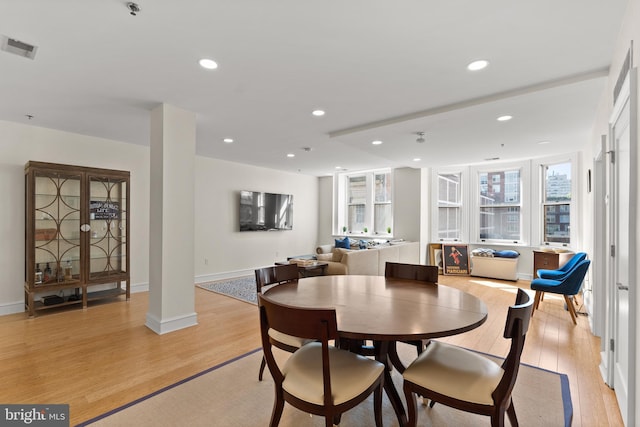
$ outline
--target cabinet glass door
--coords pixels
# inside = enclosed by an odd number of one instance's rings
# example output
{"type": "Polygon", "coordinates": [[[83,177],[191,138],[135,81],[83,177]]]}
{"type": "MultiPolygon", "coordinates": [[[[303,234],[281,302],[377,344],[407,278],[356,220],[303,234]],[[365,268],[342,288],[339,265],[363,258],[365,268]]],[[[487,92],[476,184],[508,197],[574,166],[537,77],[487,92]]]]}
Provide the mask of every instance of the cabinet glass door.
{"type": "Polygon", "coordinates": [[[128,217],[127,182],[123,179],[89,176],[89,209],[88,216],[90,228],[89,249],[89,281],[103,283],[118,281],[126,274],[127,268],[126,256],[127,244],[127,225],[128,217]]]}
{"type": "Polygon", "coordinates": [[[80,175],[71,175],[60,173],[35,173],[34,213],[35,276],[34,285],[39,286],[60,283],[70,283],[79,282],[80,262],[80,199],[81,179],[80,175]]]}

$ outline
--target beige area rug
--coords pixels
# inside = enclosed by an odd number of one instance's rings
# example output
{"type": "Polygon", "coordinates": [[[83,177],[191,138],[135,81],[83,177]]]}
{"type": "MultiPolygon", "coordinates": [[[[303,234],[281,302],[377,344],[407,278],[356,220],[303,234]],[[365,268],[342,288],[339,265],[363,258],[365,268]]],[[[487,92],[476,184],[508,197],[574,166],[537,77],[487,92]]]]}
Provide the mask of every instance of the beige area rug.
{"type": "MultiPolygon", "coordinates": [[[[268,426],[274,400],[273,381],[266,370],[263,382],[256,380],[262,353],[258,350],[227,362],[110,412],[83,423],[78,426],[165,426],[169,427],[188,426],[210,426],[231,427],[268,426]]],[[[524,427],[557,426],[570,426],[572,411],[567,376],[523,365],[520,371],[513,398],[520,425],[524,427]]],[[[439,404],[431,408],[419,404],[419,426],[490,426],[490,418],[461,412],[439,404]]],[[[374,425],[372,398],[342,415],[341,427],[368,427],[374,425]]],[[[323,417],[306,415],[286,403],[280,426],[286,427],[325,426],[323,417]]],[[[383,426],[398,426],[398,421],[385,395],[383,426]]],[[[409,361],[415,357],[415,348],[399,343],[399,352],[403,361],[409,361]]],[[[394,382],[401,393],[401,376],[394,371],[394,382]]],[[[288,356],[281,352],[282,361],[288,356]]]]}

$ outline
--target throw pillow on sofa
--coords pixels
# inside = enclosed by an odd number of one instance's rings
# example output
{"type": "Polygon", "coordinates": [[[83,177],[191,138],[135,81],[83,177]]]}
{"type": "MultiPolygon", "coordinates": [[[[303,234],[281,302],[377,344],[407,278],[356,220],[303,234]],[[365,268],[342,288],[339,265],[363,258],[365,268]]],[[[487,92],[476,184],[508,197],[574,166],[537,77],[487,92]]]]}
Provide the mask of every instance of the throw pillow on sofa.
{"type": "Polygon", "coordinates": [[[335,239],[335,243],[334,244],[335,248],[341,248],[350,249],[351,245],[351,243],[349,237],[345,237],[342,239],[335,239]]]}

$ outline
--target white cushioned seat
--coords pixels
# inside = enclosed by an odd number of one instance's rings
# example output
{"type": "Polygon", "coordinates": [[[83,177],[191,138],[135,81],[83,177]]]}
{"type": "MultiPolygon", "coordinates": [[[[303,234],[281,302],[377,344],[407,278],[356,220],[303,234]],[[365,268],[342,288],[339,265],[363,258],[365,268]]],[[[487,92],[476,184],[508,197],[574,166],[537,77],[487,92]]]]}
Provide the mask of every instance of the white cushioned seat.
{"type": "MultiPolygon", "coordinates": [[[[343,350],[330,346],[329,351],[331,386],[335,406],[352,399],[360,394],[374,383],[384,370],[384,365],[374,360],[343,350]]],[[[305,401],[320,405],[324,405],[324,391],[322,367],[322,343],[314,342],[305,345],[291,355],[282,368],[282,372],[285,377],[282,386],[285,391],[305,401]]]]}
{"type": "Polygon", "coordinates": [[[504,373],[500,365],[478,354],[465,349],[433,340],[427,348],[403,373],[404,379],[440,394],[461,400],[480,404],[493,405],[492,393],[496,388],[504,373]]]}

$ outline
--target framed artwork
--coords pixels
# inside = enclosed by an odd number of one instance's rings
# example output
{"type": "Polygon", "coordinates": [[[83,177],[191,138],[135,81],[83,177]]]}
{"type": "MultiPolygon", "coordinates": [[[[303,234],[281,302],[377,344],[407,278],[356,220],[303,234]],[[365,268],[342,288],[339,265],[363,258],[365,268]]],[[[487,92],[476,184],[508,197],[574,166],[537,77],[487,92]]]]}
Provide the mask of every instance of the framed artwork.
{"type": "Polygon", "coordinates": [[[461,244],[442,244],[442,256],[444,267],[444,275],[470,275],[469,263],[468,246],[461,244]]]}
{"type": "Polygon", "coordinates": [[[439,274],[443,273],[442,250],[442,245],[439,243],[433,243],[429,245],[429,265],[434,265],[439,267],[439,274]]]}

